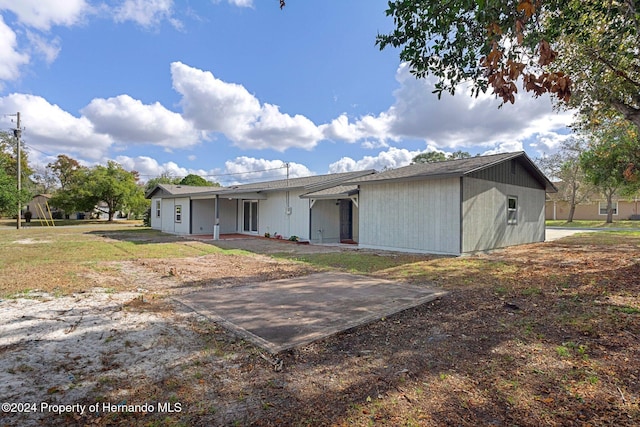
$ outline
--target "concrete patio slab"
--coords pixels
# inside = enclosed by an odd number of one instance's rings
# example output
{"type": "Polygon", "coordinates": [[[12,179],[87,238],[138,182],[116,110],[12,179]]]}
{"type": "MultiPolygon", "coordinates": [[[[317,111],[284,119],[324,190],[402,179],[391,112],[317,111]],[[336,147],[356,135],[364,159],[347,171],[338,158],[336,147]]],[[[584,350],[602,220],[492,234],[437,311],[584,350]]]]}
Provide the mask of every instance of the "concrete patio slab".
{"type": "Polygon", "coordinates": [[[195,311],[211,319],[234,333],[274,354],[286,349],[296,347],[422,304],[447,294],[442,290],[370,277],[345,273],[328,272],[314,274],[302,277],[250,284],[229,288],[214,288],[181,295],[174,298],[195,311]]]}

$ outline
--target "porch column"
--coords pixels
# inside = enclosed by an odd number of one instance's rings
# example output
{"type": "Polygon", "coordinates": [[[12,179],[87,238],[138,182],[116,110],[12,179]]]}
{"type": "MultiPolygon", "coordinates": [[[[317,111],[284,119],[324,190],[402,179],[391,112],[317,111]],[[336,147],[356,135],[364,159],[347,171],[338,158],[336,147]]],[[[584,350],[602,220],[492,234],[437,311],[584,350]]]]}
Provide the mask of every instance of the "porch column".
{"type": "Polygon", "coordinates": [[[215,240],[219,240],[220,236],[220,232],[219,207],[219,195],[216,195],[215,202],[215,220],[213,238],[215,240]]]}

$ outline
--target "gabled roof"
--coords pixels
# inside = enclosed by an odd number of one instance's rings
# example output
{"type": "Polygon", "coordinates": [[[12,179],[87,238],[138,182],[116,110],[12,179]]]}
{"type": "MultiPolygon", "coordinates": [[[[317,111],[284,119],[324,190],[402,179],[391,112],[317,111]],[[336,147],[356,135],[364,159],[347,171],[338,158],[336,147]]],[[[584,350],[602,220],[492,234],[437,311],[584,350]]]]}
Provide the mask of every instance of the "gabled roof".
{"type": "Polygon", "coordinates": [[[177,185],[159,184],[153,189],[146,193],[146,198],[150,198],[156,195],[161,191],[163,195],[174,196],[192,196],[196,195],[201,196],[215,195],[228,196],[235,194],[254,193],[258,193],[276,191],[281,191],[289,189],[301,189],[309,191],[317,191],[336,186],[346,181],[375,173],[375,170],[360,171],[330,174],[296,178],[284,179],[246,184],[242,184],[226,187],[201,187],[177,185]]]}
{"type": "Polygon", "coordinates": [[[339,186],[332,187],[318,191],[307,193],[300,196],[301,198],[318,199],[331,199],[344,198],[358,193],[358,189],[357,185],[337,185],[339,186]]]}
{"type": "Polygon", "coordinates": [[[214,187],[192,186],[181,185],[167,184],[159,184],[152,189],[148,191],[145,195],[146,198],[150,198],[160,192],[167,195],[178,196],[183,195],[185,196],[193,194],[199,194],[212,192],[222,187],[214,187]]]}
{"type": "Polygon", "coordinates": [[[414,164],[400,168],[388,170],[374,175],[370,175],[347,181],[346,184],[362,184],[404,180],[425,179],[430,179],[465,176],[491,167],[512,159],[518,159],[522,164],[545,188],[549,192],[556,192],[555,188],[548,178],[544,175],[524,152],[514,152],[491,155],[429,163],[414,164]]]}
{"type": "Polygon", "coordinates": [[[225,192],[232,191],[264,192],[262,191],[274,191],[297,188],[313,191],[335,186],[345,181],[376,173],[374,170],[366,170],[364,171],[349,172],[321,175],[317,175],[306,177],[284,179],[246,184],[226,187],[222,190],[225,192]]]}

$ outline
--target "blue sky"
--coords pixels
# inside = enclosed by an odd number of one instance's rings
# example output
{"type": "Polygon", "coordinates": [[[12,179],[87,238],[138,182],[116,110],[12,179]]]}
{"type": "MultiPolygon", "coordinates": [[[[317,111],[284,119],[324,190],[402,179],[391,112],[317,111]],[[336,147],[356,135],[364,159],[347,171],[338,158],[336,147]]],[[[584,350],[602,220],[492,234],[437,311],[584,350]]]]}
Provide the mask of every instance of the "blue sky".
{"type": "Polygon", "coordinates": [[[553,112],[549,97],[520,96],[515,104],[498,109],[499,101],[489,94],[472,99],[462,87],[455,97],[444,95],[440,101],[433,93],[433,80],[415,80],[395,49],[380,51],[375,45],[376,34],[392,30],[392,20],[385,16],[386,0],[289,0],[281,11],[276,0],[64,0],[0,0],[0,128],[7,130],[12,126],[8,114],[22,113],[23,139],[35,167],[43,167],[63,153],[89,166],[115,159],[128,170],[137,170],[144,179],[167,173],[178,176],[194,173],[225,184],[276,178],[286,173],[283,163],[289,163],[291,176],[403,166],[422,151],[467,151],[474,155],[523,150],[533,158],[555,151],[568,132],[571,114],[553,112]]]}

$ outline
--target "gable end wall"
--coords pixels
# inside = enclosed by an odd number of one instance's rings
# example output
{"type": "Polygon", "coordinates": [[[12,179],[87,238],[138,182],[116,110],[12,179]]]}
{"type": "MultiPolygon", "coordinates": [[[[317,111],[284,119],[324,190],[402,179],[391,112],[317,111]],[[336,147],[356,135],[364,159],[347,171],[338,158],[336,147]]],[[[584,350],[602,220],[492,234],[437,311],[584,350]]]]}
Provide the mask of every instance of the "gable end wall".
{"type": "Polygon", "coordinates": [[[520,160],[516,159],[511,159],[510,161],[506,161],[492,167],[473,172],[467,175],[470,178],[476,178],[499,183],[544,190],[545,186],[528,171],[520,160]],[[513,168],[512,164],[515,164],[515,170],[513,168]]]}
{"type": "Polygon", "coordinates": [[[462,252],[470,252],[487,250],[514,245],[545,241],[545,194],[545,190],[471,178],[463,178],[462,223],[463,236],[462,241],[462,252]],[[517,224],[513,225],[507,224],[507,196],[513,196],[518,197],[517,224]]]}
{"type": "Polygon", "coordinates": [[[460,178],[455,178],[393,182],[361,185],[359,197],[359,243],[360,247],[415,252],[449,254],[458,255],[460,250],[460,178]]]}

